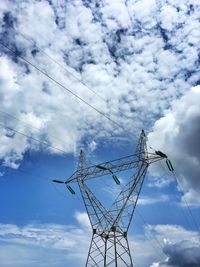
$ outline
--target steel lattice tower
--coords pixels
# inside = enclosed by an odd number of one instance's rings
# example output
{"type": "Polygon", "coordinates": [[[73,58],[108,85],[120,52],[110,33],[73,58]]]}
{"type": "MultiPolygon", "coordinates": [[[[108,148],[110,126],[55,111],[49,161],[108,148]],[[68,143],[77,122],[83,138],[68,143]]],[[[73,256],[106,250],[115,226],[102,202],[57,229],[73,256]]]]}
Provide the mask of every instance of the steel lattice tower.
{"type": "MultiPolygon", "coordinates": [[[[155,151],[155,153],[149,153],[147,150],[145,132],[142,130],[136,149],[135,154],[133,155],[110,161],[97,165],[87,167],[83,150],[81,150],[79,160],[78,169],[65,183],[72,194],[76,193],[71,188],[70,184],[74,182],[78,183],[85,206],[92,228],[92,238],[85,267],[99,266],[98,267],[108,266],[117,267],[133,267],[133,264],[127,237],[128,230],[132,219],[137,202],[144,180],[148,167],[152,163],[168,157],[160,151],[155,151]],[[97,198],[87,184],[87,180],[106,175],[111,174],[116,182],[120,183],[115,173],[129,169],[134,169],[133,174],[124,186],[122,187],[120,192],[109,209],[105,208],[97,198]]],[[[60,181],[54,180],[54,182],[62,182],[60,181]]]]}

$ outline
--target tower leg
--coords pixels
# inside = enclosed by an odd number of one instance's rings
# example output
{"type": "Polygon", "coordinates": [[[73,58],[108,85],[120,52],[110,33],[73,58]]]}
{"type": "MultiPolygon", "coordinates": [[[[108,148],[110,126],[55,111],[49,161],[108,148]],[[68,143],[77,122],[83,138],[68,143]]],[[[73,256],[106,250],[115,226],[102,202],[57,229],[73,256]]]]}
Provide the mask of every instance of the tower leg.
{"type": "Polygon", "coordinates": [[[123,233],[123,235],[120,233],[114,232],[107,234],[103,232],[100,234],[94,233],[92,237],[91,243],[90,247],[86,264],[86,267],[103,267],[107,266],[114,267],[133,267],[133,265],[131,255],[127,238],[123,233]]]}
{"type": "Polygon", "coordinates": [[[86,264],[86,267],[96,267],[105,266],[106,258],[105,260],[106,250],[107,240],[101,236],[96,234],[93,234],[91,242],[90,247],[86,264]]]}

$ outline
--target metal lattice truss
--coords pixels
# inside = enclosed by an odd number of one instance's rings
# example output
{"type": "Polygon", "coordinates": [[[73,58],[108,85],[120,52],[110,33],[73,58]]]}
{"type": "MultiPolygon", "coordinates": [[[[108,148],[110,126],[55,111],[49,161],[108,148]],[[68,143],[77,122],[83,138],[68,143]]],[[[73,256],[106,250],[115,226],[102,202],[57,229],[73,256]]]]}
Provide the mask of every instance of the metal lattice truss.
{"type": "Polygon", "coordinates": [[[78,169],[65,183],[68,187],[72,182],[77,182],[79,186],[85,206],[92,227],[93,233],[92,238],[86,263],[86,267],[98,266],[99,267],[106,266],[125,267],[123,266],[133,267],[132,260],[127,238],[127,234],[137,202],[144,180],[148,167],[152,163],[167,157],[162,153],[149,153],[147,150],[145,134],[143,130],[142,131],[138,143],[135,154],[133,155],[110,161],[97,165],[86,167],[86,165],[83,151],[81,150],[80,155],[78,169]],[[105,208],[97,198],[87,184],[87,180],[106,175],[111,174],[116,181],[119,182],[115,174],[130,169],[134,169],[133,174],[126,184],[122,187],[120,192],[109,209],[105,208]]]}

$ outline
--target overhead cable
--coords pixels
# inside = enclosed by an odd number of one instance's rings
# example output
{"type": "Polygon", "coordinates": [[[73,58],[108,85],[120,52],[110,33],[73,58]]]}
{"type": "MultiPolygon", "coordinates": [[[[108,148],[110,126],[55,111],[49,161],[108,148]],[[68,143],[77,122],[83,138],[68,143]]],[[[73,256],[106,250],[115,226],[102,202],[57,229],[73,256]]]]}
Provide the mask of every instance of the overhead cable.
{"type": "MultiPolygon", "coordinates": [[[[1,114],[17,121],[21,122],[26,125],[34,129],[39,130],[40,130],[39,128],[34,126],[29,123],[26,122],[11,114],[2,110],[0,110],[0,112],[1,114]]],[[[61,142],[66,144],[67,143],[63,140],[56,138],[58,137],[52,134],[48,133],[48,136],[50,136],[57,140],[61,141],[61,142]]]]}
{"type": "Polygon", "coordinates": [[[4,47],[13,54],[17,57],[21,59],[34,68],[49,79],[58,86],[65,90],[85,104],[105,118],[114,124],[118,127],[126,131],[124,127],[123,126],[119,124],[108,116],[103,112],[98,109],[85,100],[77,94],[72,91],[64,85],[58,81],[50,75],[44,71],[28,60],[22,56],[16,53],[16,51],[15,51],[6,45],[1,42],[0,41],[0,45],[4,47]]]}
{"type": "MultiPolygon", "coordinates": [[[[70,75],[79,82],[87,89],[90,91],[107,104],[108,102],[108,100],[100,94],[98,93],[94,90],[85,82],[73,73],[73,72],[66,68],[66,66],[65,66],[59,62],[54,58],[47,53],[40,47],[38,45],[37,46],[33,40],[31,40],[21,32],[17,30],[15,31],[18,33],[26,40],[33,43],[37,49],[53,62],[63,69],[64,71],[70,75]]],[[[112,110],[118,112],[123,116],[128,119],[131,119],[126,115],[120,110],[114,109],[116,108],[111,107],[112,110]]]]}
{"type": "Polygon", "coordinates": [[[58,151],[66,154],[67,152],[61,149],[51,145],[48,143],[44,141],[42,141],[36,138],[21,132],[22,131],[19,131],[15,129],[4,124],[0,123],[0,126],[4,128],[14,132],[30,139],[36,142],[41,143],[41,144],[56,150],[58,151]]]}

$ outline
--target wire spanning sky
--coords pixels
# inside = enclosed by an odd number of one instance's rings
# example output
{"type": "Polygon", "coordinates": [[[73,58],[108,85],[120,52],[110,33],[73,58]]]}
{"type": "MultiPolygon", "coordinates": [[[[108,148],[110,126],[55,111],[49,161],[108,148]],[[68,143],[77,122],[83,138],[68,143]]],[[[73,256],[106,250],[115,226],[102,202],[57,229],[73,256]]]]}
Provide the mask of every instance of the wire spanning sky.
{"type": "MultiPolygon", "coordinates": [[[[134,219],[130,238],[135,264],[140,267],[193,267],[200,266],[200,251],[197,227],[200,225],[200,139],[200,4],[197,0],[112,0],[95,1],[79,0],[75,1],[53,0],[29,1],[1,0],[0,5],[0,193],[0,267],[32,267],[39,266],[57,267],[68,266],[79,267],[84,264],[90,237],[87,218],[78,196],[73,199],[62,187],[53,187],[49,181],[53,178],[64,179],[73,173],[80,148],[84,149],[91,163],[103,161],[133,153],[137,139],[142,128],[147,132],[149,147],[161,150],[169,156],[175,168],[179,186],[169,174],[164,163],[151,168],[145,183],[134,219]],[[190,216],[185,203],[190,205],[194,221],[190,216]]],[[[108,199],[112,200],[116,189],[110,190],[102,183],[98,194],[107,194],[108,199]]]]}

